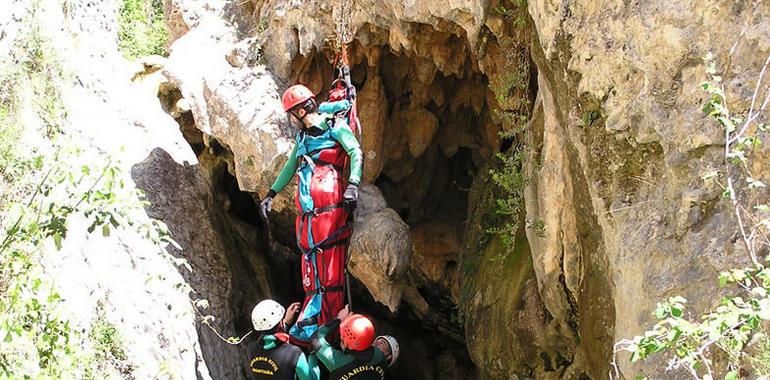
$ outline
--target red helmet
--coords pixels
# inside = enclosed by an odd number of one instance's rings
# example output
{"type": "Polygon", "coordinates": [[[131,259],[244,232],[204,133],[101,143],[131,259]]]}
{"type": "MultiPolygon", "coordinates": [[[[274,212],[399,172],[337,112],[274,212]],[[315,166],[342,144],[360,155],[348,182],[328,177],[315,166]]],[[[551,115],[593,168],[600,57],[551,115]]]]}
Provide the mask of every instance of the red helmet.
{"type": "Polygon", "coordinates": [[[294,107],[305,102],[307,100],[315,97],[314,93],[305,86],[300,84],[296,84],[288,88],[284,93],[282,97],[282,102],[284,111],[287,112],[294,107]]]}
{"type": "Polygon", "coordinates": [[[361,351],[365,350],[371,346],[374,340],[375,334],[375,330],[372,322],[368,317],[358,314],[353,314],[343,321],[340,326],[340,332],[342,340],[347,348],[356,351],[361,351]]]}

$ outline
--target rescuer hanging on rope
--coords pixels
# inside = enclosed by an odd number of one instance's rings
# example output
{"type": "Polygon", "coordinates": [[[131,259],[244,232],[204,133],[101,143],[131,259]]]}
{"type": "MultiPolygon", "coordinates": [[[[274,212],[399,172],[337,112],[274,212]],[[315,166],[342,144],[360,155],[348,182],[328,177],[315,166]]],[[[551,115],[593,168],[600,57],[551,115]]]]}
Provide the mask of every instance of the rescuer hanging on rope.
{"type": "Polygon", "coordinates": [[[282,100],[284,109],[300,122],[300,130],[295,137],[295,145],[286,163],[260,206],[260,213],[264,219],[271,208],[273,197],[289,183],[294,173],[297,173],[298,185],[296,203],[299,213],[295,223],[297,244],[302,253],[302,281],[306,294],[299,320],[290,333],[294,338],[307,342],[318,327],[334,317],[344,304],[344,294],[346,250],[351,232],[348,223],[348,217],[358,199],[358,188],[361,178],[363,156],[358,140],[348,121],[352,107],[352,101],[345,99],[317,104],[313,93],[305,86],[298,84],[289,88],[284,94],[282,100]],[[344,172],[349,168],[349,177],[344,179],[344,172]]]}

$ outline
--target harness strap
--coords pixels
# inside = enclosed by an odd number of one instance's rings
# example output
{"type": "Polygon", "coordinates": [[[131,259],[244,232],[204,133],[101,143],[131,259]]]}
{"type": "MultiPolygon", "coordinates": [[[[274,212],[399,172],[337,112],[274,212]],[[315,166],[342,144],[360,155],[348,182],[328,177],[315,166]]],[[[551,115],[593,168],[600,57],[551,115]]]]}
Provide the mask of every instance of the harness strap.
{"type": "Polygon", "coordinates": [[[327,250],[334,247],[348,243],[350,239],[348,238],[344,238],[346,239],[341,239],[331,242],[325,242],[321,244],[318,245],[318,248],[322,250],[327,250]]]}
{"type": "Polygon", "coordinates": [[[315,159],[313,160],[317,167],[318,165],[323,166],[330,166],[332,167],[339,172],[341,172],[345,170],[342,166],[332,163],[319,159],[315,159]]]}
{"type": "Polygon", "coordinates": [[[328,235],[327,237],[320,242],[316,243],[313,247],[307,250],[300,248],[303,254],[308,255],[314,252],[322,251],[329,248],[347,241],[349,239],[344,239],[336,240],[340,235],[350,228],[350,224],[347,223],[341,227],[328,235]]]}
{"type": "Polygon", "coordinates": [[[302,158],[305,162],[311,169],[311,171],[315,171],[315,165],[316,167],[314,160],[308,155],[310,154],[304,154],[306,155],[302,155],[302,158]]]}
{"type": "Polygon", "coordinates": [[[343,286],[332,286],[328,287],[320,286],[320,287],[310,291],[306,293],[306,296],[312,296],[317,294],[321,294],[322,295],[326,293],[333,292],[341,292],[345,289],[344,288],[343,286]]]}
{"type": "Polygon", "coordinates": [[[307,218],[311,216],[316,216],[322,213],[345,207],[345,203],[343,202],[342,202],[334,204],[318,208],[315,208],[309,211],[305,212],[302,213],[302,215],[303,219],[307,218]]]}
{"type": "Polygon", "coordinates": [[[313,325],[317,324],[317,319],[316,317],[312,317],[304,320],[298,321],[295,325],[300,328],[307,326],[313,325]]]}

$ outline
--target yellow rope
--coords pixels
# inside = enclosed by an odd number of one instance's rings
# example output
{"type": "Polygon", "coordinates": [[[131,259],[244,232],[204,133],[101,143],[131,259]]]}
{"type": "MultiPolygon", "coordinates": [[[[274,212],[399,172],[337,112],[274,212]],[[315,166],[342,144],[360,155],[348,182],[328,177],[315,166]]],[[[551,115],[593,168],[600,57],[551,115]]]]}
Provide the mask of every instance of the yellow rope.
{"type": "Polygon", "coordinates": [[[210,315],[203,315],[198,308],[196,304],[199,301],[206,301],[204,300],[190,300],[192,307],[196,314],[200,317],[201,323],[207,326],[210,330],[214,332],[218,338],[228,344],[233,345],[237,345],[241,343],[244,339],[254,332],[254,330],[250,331],[241,337],[232,337],[226,338],[215,329],[210,323],[210,321],[214,320],[214,316],[210,315]]]}

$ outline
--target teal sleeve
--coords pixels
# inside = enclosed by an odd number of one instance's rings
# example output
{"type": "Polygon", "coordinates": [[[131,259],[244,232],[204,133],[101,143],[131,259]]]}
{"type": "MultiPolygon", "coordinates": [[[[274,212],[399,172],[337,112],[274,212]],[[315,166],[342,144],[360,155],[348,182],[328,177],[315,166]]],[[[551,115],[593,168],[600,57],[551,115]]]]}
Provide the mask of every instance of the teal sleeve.
{"type": "Polygon", "coordinates": [[[326,341],[325,337],[319,337],[318,340],[319,348],[317,349],[315,354],[319,361],[325,365],[329,371],[333,371],[348,364],[354,360],[352,356],[348,355],[341,351],[335,349],[326,341]]]}
{"type": "Polygon", "coordinates": [[[284,165],[278,176],[275,181],[270,189],[277,193],[281,191],[292,179],[297,169],[297,163],[296,152],[297,148],[296,143],[290,154],[288,161],[284,165]]]}
{"type": "Polygon", "coordinates": [[[361,179],[363,155],[360,145],[356,137],[346,123],[338,121],[332,131],[332,137],[339,141],[345,151],[346,151],[350,158],[350,171],[349,182],[357,185],[360,184],[361,179]]]}
{"type": "Polygon", "coordinates": [[[320,376],[320,371],[317,365],[317,361],[312,355],[308,361],[304,353],[301,353],[298,359],[295,372],[296,374],[296,378],[300,380],[318,380],[320,376]]]}
{"type": "Polygon", "coordinates": [[[352,105],[350,101],[346,100],[339,100],[341,101],[329,102],[324,102],[319,105],[319,112],[321,113],[334,114],[341,111],[349,109],[352,105]]]}

